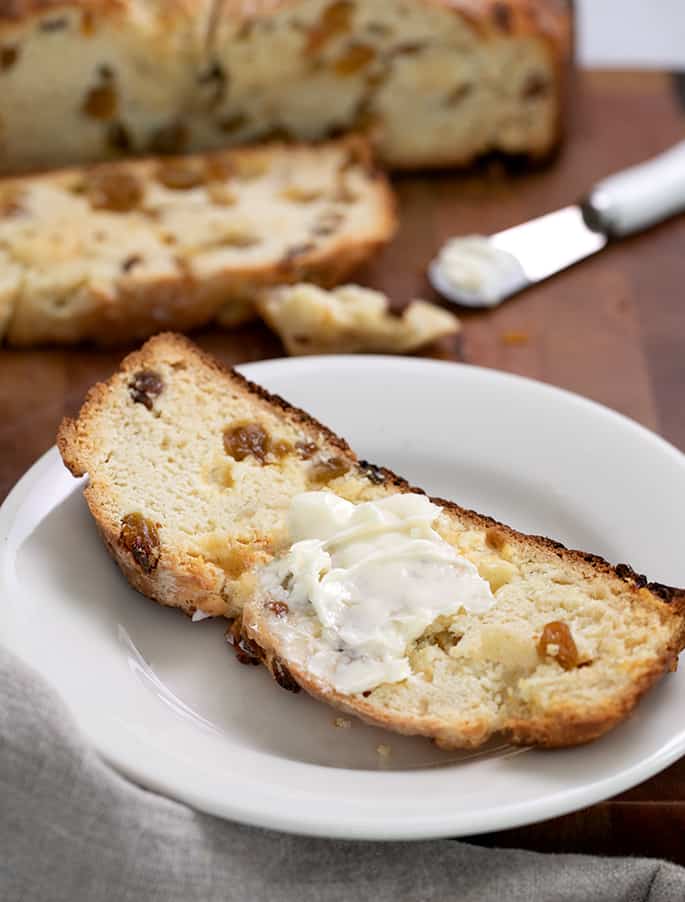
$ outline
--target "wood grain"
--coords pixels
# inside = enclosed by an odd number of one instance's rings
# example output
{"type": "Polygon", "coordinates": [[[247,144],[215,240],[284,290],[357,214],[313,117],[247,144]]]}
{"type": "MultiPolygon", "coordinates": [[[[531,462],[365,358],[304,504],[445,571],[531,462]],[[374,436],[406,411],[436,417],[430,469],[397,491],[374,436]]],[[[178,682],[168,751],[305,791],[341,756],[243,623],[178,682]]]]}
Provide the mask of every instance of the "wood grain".
{"type": "MultiPolygon", "coordinates": [[[[624,242],[487,313],[465,313],[462,339],[431,349],[431,355],[488,366],[540,379],[589,396],[655,429],[680,448],[685,450],[685,296],[685,216],[624,242]]],[[[399,305],[418,295],[433,297],[425,278],[425,266],[444,239],[457,233],[490,233],[578,199],[596,179],[659,152],[685,136],[685,121],[671,78],[663,73],[589,73],[579,76],[568,143],[554,164],[534,172],[512,172],[492,161],[473,174],[398,178],[402,227],[396,242],[359,275],[359,280],[389,292],[399,305]]],[[[60,416],[75,412],[89,386],[113,370],[126,349],[113,352],[84,349],[32,352],[0,351],[0,500],[34,460],[53,443],[60,416]]],[[[653,779],[618,798],[561,819],[480,839],[484,843],[550,850],[658,855],[685,863],[685,845],[679,840],[685,827],[685,759],[653,779]]],[[[282,355],[280,344],[263,326],[253,325],[232,333],[206,331],[194,336],[202,346],[230,364],[282,355]]]]}

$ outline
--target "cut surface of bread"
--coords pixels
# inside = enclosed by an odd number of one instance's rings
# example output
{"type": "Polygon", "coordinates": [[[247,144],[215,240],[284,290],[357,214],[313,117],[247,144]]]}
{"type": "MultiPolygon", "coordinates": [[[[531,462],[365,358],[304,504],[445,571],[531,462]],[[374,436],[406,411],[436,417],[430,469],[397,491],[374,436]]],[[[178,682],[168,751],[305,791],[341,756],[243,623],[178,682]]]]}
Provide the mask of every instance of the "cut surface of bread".
{"type": "Polygon", "coordinates": [[[382,293],[355,285],[346,285],[327,291],[308,283],[269,289],[257,299],[257,309],[260,315],[279,336],[290,355],[338,353],[408,353],[448,335],[456,335],[461,328],[457,317],[436,305],[420,300],[413,301],[399,314],[391,310],[388,298],[382,293]]]}
{"type": "Polygon", "coordinates": [[[14,0],[0,4],[0,172],[11,173],[116,158],[125,153],[179,153],[187,149],[188,135],[184,120],[207,86],[201,83],[202,67],[214,0],[14,0]]]}
{"type": "Polygon", "coordinates": [[[368,131],[383,162],[398,169],[463,165],[489,150],[540,157],[559,142],[565,72],[571,47],[570,4],[562,0],[173,0],[15,0],[0,5],[0,172],[8,173],[116,158],[120,155],[201,151],[285,133],[296,140],[322,139],[348,130],[368,131]]]}
{"type": "Polygon", "coordinates": [[[569,9],[564,2],[510,0],[506,2],[446,0],[262,0],[248,4],[224,0],[211,43],[212,64],[225,74],[232,87],[193,126],[201,144],[250,139],[279,128],[296,137],[317,138],[342,129],[368,130],[384,163],[398,169],[462,165],[489,151],[540,156],[549,152],[559,138],[563,76],[570,46],[569,9]]]}
{"type": "Polygon", "coordinates": [[[235,618],[234,633],[240,654],[264,661],[280,685],[293,691],[300,687],[347,712],[396,731],[426,735],[445,747],[476,747],[498,732],[518,743],[560,746],[582,743],[602,734],[627,716],[643,693],[671,668],[685,642],[685,592],[648,582],[625,565],[614,567],[592,555],[568,550],[549,539],[523,535],[486,517],[439,499],[435,531],[487,579],[496,603],[481,615],[461,611],[433,623],[407,650],[412,672],[410,679],[381,685],[365,693],[342,694],[308,670],[307,657],[317,649],[317,621],[310,610],[289,609],[287,590],[264,583],[265,566],[290,549],[287,515],[294,497],[307,490],[329,491],[353,503],[378,500],[397,493],[420,492],[388,470],[358,459],[344,441],[305,414],[217,364],[180,336],[160,335],[126,359],[111,380],[92,389],[77,419],[63,421],[57,442],[66,465],[75,476],[90,475],[85,497],[109,550],[133,586],[161,604],[235,618]]]}
{"type": "Polygon", "coordinates": [[[92,341],[105,344],[143,338],[163,328],[191,329],[216,318],[230,326],[242,317],[254,315],[251,300],[260,287],[306,278],[332,286],[389,240],[395,227],[393,195],[386,180],[373,169],[366,143],[358,138],[312,146],[273,144],[203,155],[122,162],[0,182],[0,262],[5,262],[0,277],[0,338],[15,346],[92,341]]]}

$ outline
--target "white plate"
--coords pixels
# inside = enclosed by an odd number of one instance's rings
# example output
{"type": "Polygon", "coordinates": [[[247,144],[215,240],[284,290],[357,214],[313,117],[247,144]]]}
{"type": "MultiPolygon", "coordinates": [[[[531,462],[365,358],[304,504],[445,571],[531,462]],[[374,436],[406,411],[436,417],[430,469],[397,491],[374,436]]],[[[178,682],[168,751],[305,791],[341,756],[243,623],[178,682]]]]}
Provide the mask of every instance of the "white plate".
{"type": "MultiPolygon", "coordinates": [[[[264,670],[239,665],[223,641],[221,623],[195,623],[146,601],[130,590],[100,543],[76,481],[67,474],[53,448],[23,478],[0,510],[0,596],[5,610],[0,622],[5,642],[37,668],[57,688],[104,758],[139,782],[218,816],[299,833],[352,838],[416,838],[465,835],[522,825],[581,808],[637,784],[685,754],[685,727],[682,716],[685,670],[666,677],[625,725],[587,747],[549,753],[493,746],[480,754],[441,753],[424,740],[399,737],[355,722],[347,729],[334,726],[335,711],[304,696],[280,692],[264,670]],[[380,744],[391,747],[388,759],[376,752],[380,744]]],[[[479,368],[410,359],[337,357],[265,362],[241,368],[246,375],[307,409],[348,438],[361,456],[386,464],[432,492],[492,514],[526,531],[548,534],[572,546],[592,550],[615,562],[627,560],[659,582],[685,584],[681,539],[685,533],[685,458],[678,451],[631,421],[590,402],[542,384],[479,368]]]]}

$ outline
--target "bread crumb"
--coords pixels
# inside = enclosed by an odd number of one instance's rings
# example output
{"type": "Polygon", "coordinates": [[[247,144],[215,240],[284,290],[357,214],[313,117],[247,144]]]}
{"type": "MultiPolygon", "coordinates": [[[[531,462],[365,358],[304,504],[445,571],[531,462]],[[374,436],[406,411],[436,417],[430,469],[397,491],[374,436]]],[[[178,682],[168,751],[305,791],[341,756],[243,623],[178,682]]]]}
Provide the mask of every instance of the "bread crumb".
{"type": "Polygon", "coordinates": [[[384,744],[379,744],[376,749],[377,754],[383,759],[387,760],[390,756],[392,751],[391,746],[384,744]]]}
{"type": "Polygon", "coordinates": [[[511,345],[520,345],[528,343],[530,337],[527,332],[518,330],[513,330],[502,333],[501,339],[504,344],[511,345]]]}
{"type": "Polygon", "coordinates": [[[334,727],[342,729],[347,729],[351,728],[352,722],[348,719],[339,717],[334,719],[334,727]]]}

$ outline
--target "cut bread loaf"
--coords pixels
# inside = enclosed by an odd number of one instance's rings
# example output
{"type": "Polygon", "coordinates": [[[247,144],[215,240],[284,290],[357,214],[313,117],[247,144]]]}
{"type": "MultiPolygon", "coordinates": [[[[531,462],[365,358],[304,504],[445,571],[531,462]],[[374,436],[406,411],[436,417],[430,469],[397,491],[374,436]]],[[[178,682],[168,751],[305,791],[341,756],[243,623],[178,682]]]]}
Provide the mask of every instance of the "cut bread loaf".
{"type": "Polygon", "coordinates": [[[366,144],[358,138],[311,146],[275,144],[210,154],[115,163],[0,182],[0,303],[0,338],[15,346],[92,341],[105,344],[146,337],[162,328],[191,329],[216,318],[228,326],[254,313],[251,303],[258,288],[305,278],[333,286],[392,237],[395,225],[393,196],[386,180],[373,169],[366,144]]]}
{"type": "Polygon", "coordinates": [[[570,51],[570,8],[566,0],[196,0],[17,0],[0,5],[0,172],[12,172],[106,159],[126,153],[175,153],[204,150],[285,133],[298,140],[323,139],[344,130],[369,131],[384,163],[397,168],[463,165],[489,150],[540,158],[559,141],[565,71],[570,51]]]}
{"type": "Polygon", "coordinates": [[[257,311],[279,336],[290,355],[304,355],[334,353],[408,353],[444,337],[457,334],[461,328],[457,317],[436,305],[420,300],[413,301],[400,313],[393,312],[387,297],[381,293],[355,285],[347,285],[328,291],[307,283],[283,286],[267,290],[257,299],[257,311]]]}
{"type": "Polygon", "coordinates": [[[363,693],[341,694],[312,674],[306,663],[317,646],[317,625],[310,612],[289,611],[286,589],[266,590],[262,566],[289,550],[287,515],[293,497],[308,489],[325,489],[355,503],[418,490],[386,469],[358,460],[346,443],[305,414],[217,364],[180,336],[160,335],[126,359],[111,380],[92,389],[77,419],[63,421],[57,442],[66,465],[76,477],[88,473],[87,502],[109,550],[132,585],[149,597],[193,615],[196,611],[236,618],[232,633],[242,659],[262,659],[284,689],[300,688],[362,719],[402,732],[427,735],[445,747],[474,747],[499,732],[519,743],[557,746],[578,744],[600,735],[627,716],[642,694],[674,665],[685,642],[685,592],[648,582],[624,564],[615,568],[594,555],[569,550],[548,539],[522,535],[485,517],[442,500],[435,529],[457,552],[473,563],[494,592],[495,604],[483,615],[460,613],[432,624],[408,649],[412,678],[363,693]]]}

